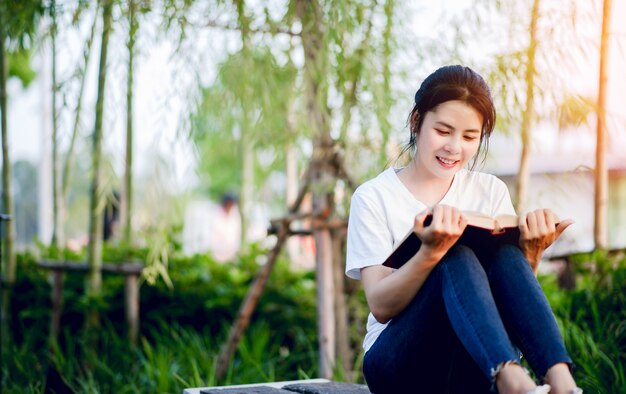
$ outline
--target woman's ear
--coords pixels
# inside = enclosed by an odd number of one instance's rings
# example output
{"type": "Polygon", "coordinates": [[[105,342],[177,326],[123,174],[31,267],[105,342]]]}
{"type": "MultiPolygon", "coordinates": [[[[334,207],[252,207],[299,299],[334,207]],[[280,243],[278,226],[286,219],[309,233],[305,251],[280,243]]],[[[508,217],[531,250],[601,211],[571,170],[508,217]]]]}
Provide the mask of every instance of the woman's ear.
{"type": "Polygon", "coordinates": [[[417,127],[419,120],[420,116],[419,112],[416,110],[414,111],[413,111],[410,117],[410,130],[412,134],[417,134],[418,132],[417,127]]]}

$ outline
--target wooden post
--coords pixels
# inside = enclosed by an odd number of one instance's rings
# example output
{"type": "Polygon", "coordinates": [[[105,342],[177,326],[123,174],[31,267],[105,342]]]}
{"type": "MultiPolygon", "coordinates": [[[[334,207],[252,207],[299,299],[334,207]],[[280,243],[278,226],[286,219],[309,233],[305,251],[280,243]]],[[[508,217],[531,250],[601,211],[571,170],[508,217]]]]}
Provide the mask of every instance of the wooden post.
{"type": "Polygon", "coordinates": [[[335,308],[336,332],[336,350],[340,363],[339,367],[342,369],[343,375],[351,382],[353,377],[350,373],[352,368],[352,352],[349,341],[348,312],[344,287],[345,276],[344,271],[345,267],[344,260],[344,252],[343,248],[346,232],[346,227],[333,229],[331,233],[332,237],[333,272],[335,291],[336,294],[334,298],[335,308]]]}
{"type": "Polygon", "coordinates": [[[50,345],[54,344],[57,340],[59,335],[62,310],[62,297],[64,281],[64,269],[56,268],[53,269],[51,274],[52,278],[52,282],[51,297],[52,307],[50,327],[50,338],[49,336],[50,345]]]}
{"type": "Polygon", "coordinates": [[[139,331],[139,297],[138,274],[134,273],[125,273],[125,309],[128,331],[128,339],[132,346],[136,345],[139,331]]]}
{"type": "Polygon", "coordinates": [[[249,324],[251,316],[255,309],[267,281],[284,243],[289,235],[288,225],[283,224],[279,229],[277,240],[275,245],[268,256],[268,260],[260,270],[249,290],[244,301],[241,306],[236,319],[229,332],[228,338],[222,347],[219,354],[217,362],[216,373],[217,380],[221,380],[227,372],[229,362],[234,354],[243,333],[249,324]]]}
{"type": "Polygon", "coordinates": [[[274,247],[270,252],[268,256],[268,260],[258,274],[251,286],[246,297],[243,302],[238,313],[237,317],[230,330],[228,338],[221,348],[217,363],[216,374],[217,380],[221,380],[227,371],[228,365],[238,345],[240,339],[248,325],[251,316],[255,309],[264,287],[268,279],[274,264],[281,250],[283,245],[290,235],[298,233],[290,230],[291,221],[310,216],[310,214],[298,214],[300,206],[308,190],[310,183],[310,179],[309,174],[312,168],[309,166],[305,172],[304,182],[295,200],[289,209],[289,215],[281,220],[273,220],[272,225],[278,238],[274,247]]]}
{"type": "MultiPolygon", "coordinates": [[[[332,379],[335,359],[335,309],[334,302],[335,296],[333,272],[332,249],[332,242],[329,227],[315,229],[314,233],[316,252],[316,273],[317,295],[317,309],[319,321],[318,332],[320,378],[332,379]]],[[[323,210],[325,207],[327,194],[313,196],[313,201],[314,210],[323,210]]]]}
{"type": "MultiPolygon", "coordinates": [[[[138,280],[143,268],[143,264],[139,263],[126,263],[122,264],[102,264],[101,271],[124,275],[125,279],[125,311],[128,328],[128,337],[132,345],[136,343],[139,331],[139,289],[138,280]]],[[[62,308],[62,298],[64,275],[65,271],[71,271],[87,273],[89,269],[86,262],[40,261],[38,266],[52,271],[52,281],[53,281],[51,294],[52,302],[52,311],[50,327],[50,340],[57,340],[59,333],[62,308]]]]}

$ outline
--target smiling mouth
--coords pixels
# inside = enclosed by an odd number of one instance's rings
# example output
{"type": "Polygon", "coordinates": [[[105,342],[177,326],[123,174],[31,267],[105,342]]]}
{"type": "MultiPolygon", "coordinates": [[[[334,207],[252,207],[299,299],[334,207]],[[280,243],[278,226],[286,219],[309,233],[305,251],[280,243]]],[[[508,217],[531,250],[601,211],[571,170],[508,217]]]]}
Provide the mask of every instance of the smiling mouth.
{"type": "Polygon", "coordinates": [[[444,166],[448,168],[454,167],[459,161],[460,160],[452,160],[436,156],[437,160],[444,166]]]}

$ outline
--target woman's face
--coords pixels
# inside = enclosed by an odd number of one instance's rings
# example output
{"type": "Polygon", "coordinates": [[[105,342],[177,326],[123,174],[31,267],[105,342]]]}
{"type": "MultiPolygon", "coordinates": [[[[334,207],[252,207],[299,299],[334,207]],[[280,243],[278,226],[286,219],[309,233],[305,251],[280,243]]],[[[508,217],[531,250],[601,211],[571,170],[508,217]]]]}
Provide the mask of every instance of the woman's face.
{"type": "Polygon", "coordinates": [[[426,113],[420,129],[416,139],[416,153],[415,162],[418,171],[425,175],[451,180],[456,172],[462,168],[474,157],[478,150],[482,131],[483,121],[482,115],[472,107],[462,101],[455,100],[445,102],[426,113]]]}

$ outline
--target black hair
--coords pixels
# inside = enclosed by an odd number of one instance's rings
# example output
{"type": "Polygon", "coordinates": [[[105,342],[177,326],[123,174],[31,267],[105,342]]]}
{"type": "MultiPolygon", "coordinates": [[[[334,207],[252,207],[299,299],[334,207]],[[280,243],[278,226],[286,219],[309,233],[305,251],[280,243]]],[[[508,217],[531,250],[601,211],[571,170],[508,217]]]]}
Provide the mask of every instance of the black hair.
{"type": "Polygon", "coordinates": [[[435,110],[437,106],[445,102],[455,100],[462,101],[473,108],[482,115],[483,122],[479,148],[471,166],[472,170],[482,150],[483,160],[486,156],[488,147],[488,140],[495,125],[496,113],[489,86],[481,76],[469,67],[458,65],[448,65],[438,69],[427,77],[422,83],[415,95],[415,103],[408,120],[410,132],[410,138],[409,142],[402,152],[411,151],[415,149],[417,135],[420,131],[426,113],[435,110]]]}
{"type": "Polygon", "coordinates": [[[235,193],[229,191],[222,194],[220,203],[224,206],[224,205],[232,203],[235,204],[237,203],[237,197],[235,193]]]}

